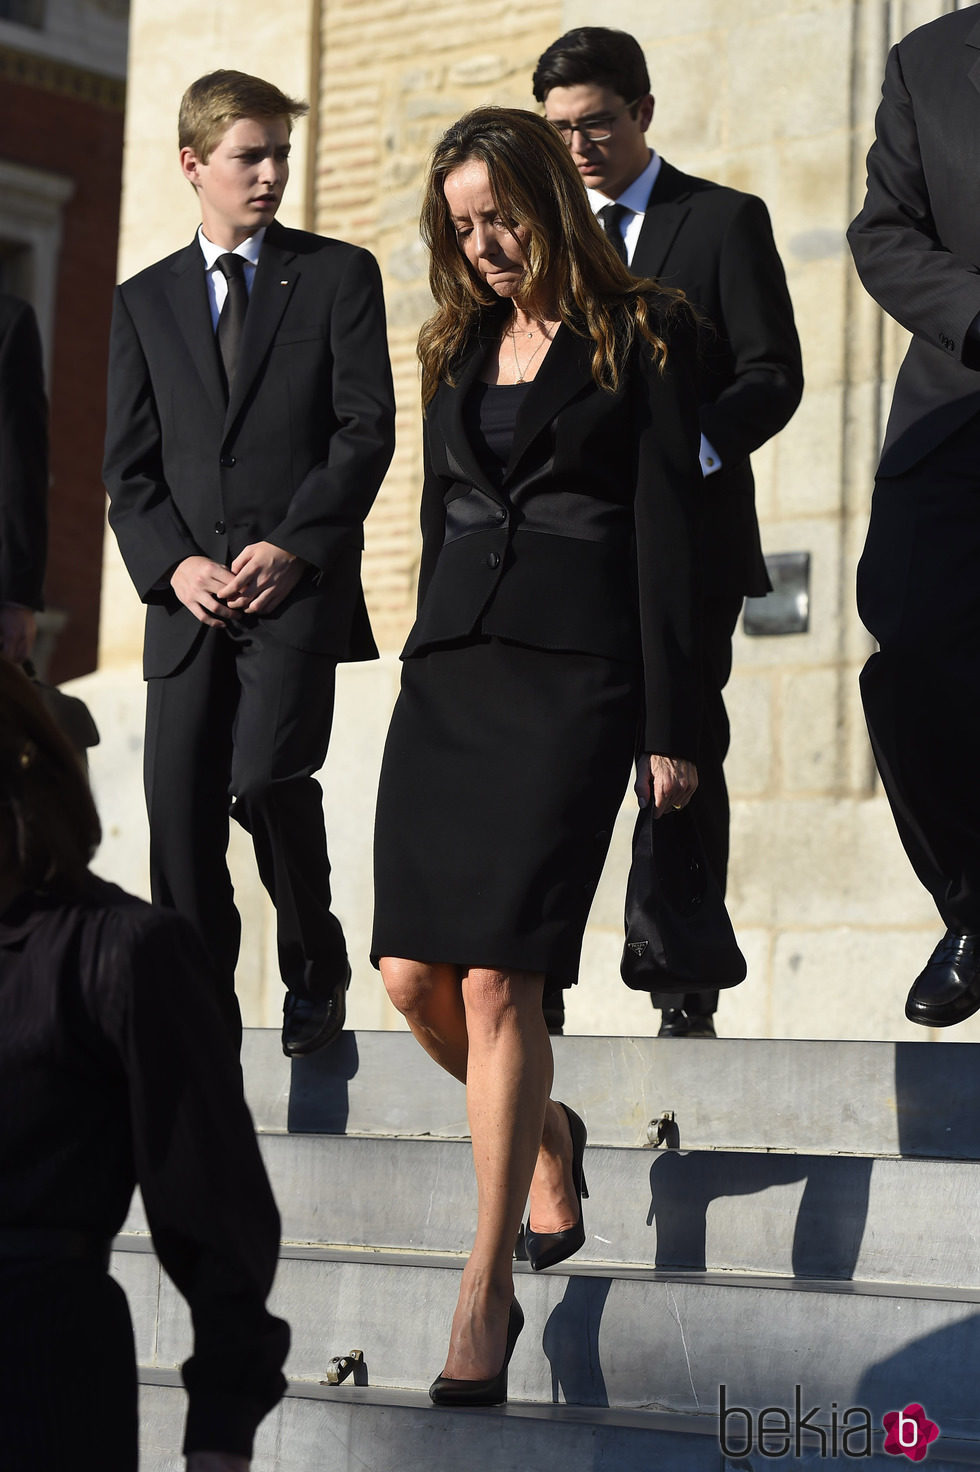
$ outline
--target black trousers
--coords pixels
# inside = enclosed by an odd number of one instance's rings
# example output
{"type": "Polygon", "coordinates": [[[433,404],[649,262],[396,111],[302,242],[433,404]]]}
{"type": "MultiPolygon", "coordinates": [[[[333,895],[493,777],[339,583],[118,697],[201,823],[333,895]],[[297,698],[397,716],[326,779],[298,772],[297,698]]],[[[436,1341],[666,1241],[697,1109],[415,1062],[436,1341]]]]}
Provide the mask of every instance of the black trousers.
{"type": "Polygon", "coordinates": [[[957,933],[980,934],[980,418],[975,418],[903,475],[877,480],[865,548],[858,570],[858,609],[863,622],[880,646],[862,670],[861,691],[874,754],[902,841],[917,876],[931,894],[946,926],[957,933]]]}
{"type": "Polygon", "coordinates": [[[260,878],[276,907],[279,966],[287,989],[314,998],[346,974],[346,946],[340,923],[331,911],[330,874],[320,788],[313,775],[324,764],[334,707],[335,661],[276,642],[260,627],[233,626],[229,631],[206,628],[191,654],[173,675],[148,681],[144,782],[150,830],[151,891],[154,901],[179,911],[196,924],[214,963],[223,1003],[233,1021],[238,1015],[233,983],[242,931],[226,862],[230,814],[251,834],[260,878]]]}
{"type": "MultiPolygon", "coordinates": [[[[702,617],[703,658],[702,663],[702,729],[697,761],[699,785],[690,806],[704,848],[707,861],[723,895],[726,891],[730,841],[730,807],[723,766],[730,744],[730,726],[723,695],[732,668],[732,639],[743,601],[741,594],[706,599],[702,617]]],[[[718,1007],[719,992],[715,990],[685,994],[656,992],[650,997],[654,1006],[661,1009],[680,1008],[693,1015],[713,1015],[718,1007]]]]}

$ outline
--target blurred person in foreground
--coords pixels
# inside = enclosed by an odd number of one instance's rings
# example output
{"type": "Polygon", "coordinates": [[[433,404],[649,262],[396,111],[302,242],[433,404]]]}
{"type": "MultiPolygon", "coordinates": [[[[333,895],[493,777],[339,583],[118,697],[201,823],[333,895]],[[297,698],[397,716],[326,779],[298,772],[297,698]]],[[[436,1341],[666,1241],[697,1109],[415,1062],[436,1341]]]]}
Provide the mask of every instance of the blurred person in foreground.
{"type": "Polygon", "coordinates": [[[556,1265],[583,1246],[585,1124],[568,1106],[549,1100],[554,1065],[541,1004],[545,978],[575,983],[585,924],[635,756],[637,795],[665,814],[686,804],[695,790],[698,729],[697,522],[701,491],[691,318],[681,297],[630,275],[596,222],[566,146],[550,124],[526,111],[482,107],[452,126],[436,148],[424,194],[422,224],[436,309],[419,336],[425,428],[419,615],[403,652],[402,687],[385,748],[376,825],[376,915],[372,951],[390,995],[427,1053],[465,1084],[479,1201],[476,1239],[462,1278],[445,1367],[429,1391],[437,1404],[495,1404],[507,1398],[507,1366],[524,1320],[513,1289],[513,1247],[530,1189],[526,1252],[533,1270],[556,1265]]]}
{"type": "Polygon", "coordinates": [[[91,874],[86,868],[100,837],[98,819],[78,761],[22,672],[0,658],[0,1431],[2,1465],[36,1472],[134,1472],[138,1464],[137,1387],[133,1332],[123,1290],[107,1273],[112,1238],[121,1228],[138,1183],[158,1256],[192,1309],[195,1351],[182,1370],[189,1400],[184,1448],[189,1472],[248,1472],[255,1428],[282,1395],[288,1327],[264,1309],[276,1266],[279,1221],[242,1094],[241,1075],[200,943],[186,920],[143,903],[91,874]]]}

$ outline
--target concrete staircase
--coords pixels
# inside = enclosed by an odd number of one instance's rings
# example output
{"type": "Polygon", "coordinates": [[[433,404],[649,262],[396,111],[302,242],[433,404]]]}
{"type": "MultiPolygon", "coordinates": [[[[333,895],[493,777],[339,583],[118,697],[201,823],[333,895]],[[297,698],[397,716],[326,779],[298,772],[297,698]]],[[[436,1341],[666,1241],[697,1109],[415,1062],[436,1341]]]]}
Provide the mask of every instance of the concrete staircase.
{"type": "MultiPolygon", "coordinates": [[[[881,1452],[882,1414],[919,1402],[941,1431],[925,1462],[935,1472],[980,1465],[980,1050],[971,1045],[557,1038],[555,1095],[572,1103],[589,1123],[587,1246],[567,1264],[540,1276],[518,1263],[517,1290],[528,1322],[512,1361],[507,1408],[450,1412],[430,1406],[425,1388],[441,1367],[461,1268],[474,1230],[474,1201],[463,1089],[438,1071],[406,1033],[349,1033],[324,1053],[288,1066],[273,1030],[247,1033],[243,1058],[248,1095],[283,1218],[283,1246],[272,1307],[293,1325],[289,1394],[259,1431],[254,1472],[483,1472],[719,1472],[816,1466],[831,1459],[893,1469],[906,1461],[881,1452]],[[363,1349],[367,1384],[323,1385],[329,1360],[363,1349]],[[746,1444],[766,1406],[769,1440],[746,1444]],[[730,1412],[718,1438],[721,1386],[730,1412]],[[869,1449],[864,1411],[876,1432],[869,1449]]],[[[144,1472],[177,1472],[184,1401],[176,1369],[190,1347],[187,1310],[156,1262],[138,1201],[117,1244],[113,1269],[131,1297],[141,1371],[144,1472]]]]}

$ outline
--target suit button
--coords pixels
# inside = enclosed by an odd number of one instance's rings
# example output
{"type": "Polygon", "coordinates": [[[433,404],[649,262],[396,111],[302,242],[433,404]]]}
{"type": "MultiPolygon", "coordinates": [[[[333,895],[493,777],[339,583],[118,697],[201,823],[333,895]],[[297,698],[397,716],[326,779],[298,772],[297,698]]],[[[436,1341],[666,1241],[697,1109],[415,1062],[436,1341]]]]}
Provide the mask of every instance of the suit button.
{"type": "Polygon", "coordinates": [[[496,511],[495,515],[497,522],[502,522],[506,520],[507,514],[505,510],[501,508],[496,511]]]}
{"type": "Polygon", "coordinates": [[[225,454],[220,457],[220,464],[222,468],[232,468],[236,463],[236,456],[229,454],[225,454]]]}
{"type": "Polygon", "coordinates": [[[215,522],[214,527],[215,534],[222,535],[226,532],[226,525],[223,521],[219,520],[215,522]]]}
{"type": "Polygon", "coordinates": [[[499,565],[501,560],[499,554],[495,552],[488,553],[486,560],[486,565],[492,569],[496,569],[499,565]]]}

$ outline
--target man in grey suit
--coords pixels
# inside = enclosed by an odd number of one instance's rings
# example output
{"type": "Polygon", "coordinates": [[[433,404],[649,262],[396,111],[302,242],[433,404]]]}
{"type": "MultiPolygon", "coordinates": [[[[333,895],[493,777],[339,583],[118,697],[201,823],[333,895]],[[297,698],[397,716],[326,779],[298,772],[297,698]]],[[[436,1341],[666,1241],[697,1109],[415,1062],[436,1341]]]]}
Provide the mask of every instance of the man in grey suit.
{"type": "Polygon", "coordinates": [[[134,583],[147,608],[143,666],[148,685],[145,766],[153,898],[193,920],[210,950],[230,1024],[239,1027],[234,985],[241,927],[225,860],[230,814],[251,834],[260,876],[277,909],[279,968],[286,988],[282,1042],[287,1056],[306,1054],[329,1043],[343,1027],[350,971],[341,924],[332,911],[321,793],[313,774],[323,765],[331,728],[336,664],[377,656],[359,578],[364,523],[392,454],[394,410],[380,274],[373,256],[352,244],[282,227],[275,219],[287,180],[291,125],[307,108],[262,79],[221,70],[192,83],[180,105],[180,166],[201,207],[201,226],[191,244],[133,277],[117,290],[111,335],[105,476],[111,500],[110,520],[134,583]]]}
{"type": "Polygon", "coordinates": [[[980,176],[975,143],[980,125],[980,7],[974,5],[942,17],[908,34],[889,54],[868,167],[867,198],[847,237],[863,284],[880,305],[914,335],[897,379],[877,475],[870,524],[858,576],[858,612],[879,646],[862,671],[862,695],[875,757],[902,841],[918,877],[933,898],[947,931],[908,994],[906,1016],[925,1026],[952,1026],[980,1009],[980,665],[980,176]]]}
{"type": "MultiPolygon", "coordinates": [[[[731,670],[733,634],[744,595],[763,595],[769,588],[754,505],[754,484],[749,456],[787,423],[800,401],[803,381],[800,348],[784,273],[764,203],[757,197],[682,173],[650,148],[646,137],[655,109],[643,50],[631,34],[602,27],[580,27],[560,37],[540,57],[533,79],[534,96],[567,142],[600,221],[618,253],[636,275],[657,278],[668,287],[680,287],[711,323],[702,343],[698,383],[704,479],[702,737],[697,756],[699,787],[691,806],[713,872],[724,894],[729,852],[729,806],[723,766],[729,743],[729,725],[722,693],[731,670]]],[[[654,1006],[664,1009],[660,1036],[713,1036],[718,992],[653,995],[654,1006]]]]}

